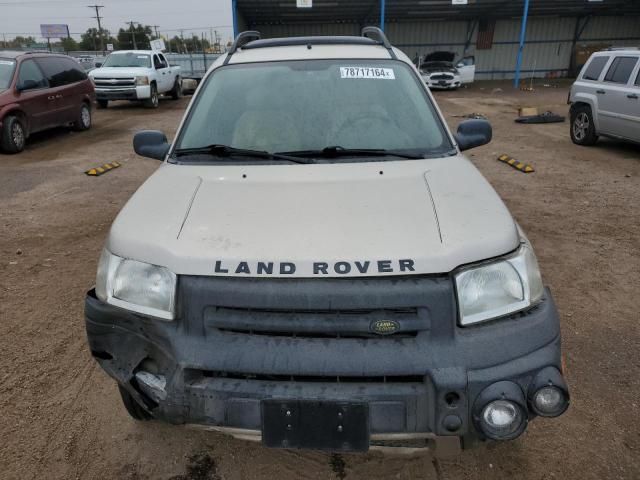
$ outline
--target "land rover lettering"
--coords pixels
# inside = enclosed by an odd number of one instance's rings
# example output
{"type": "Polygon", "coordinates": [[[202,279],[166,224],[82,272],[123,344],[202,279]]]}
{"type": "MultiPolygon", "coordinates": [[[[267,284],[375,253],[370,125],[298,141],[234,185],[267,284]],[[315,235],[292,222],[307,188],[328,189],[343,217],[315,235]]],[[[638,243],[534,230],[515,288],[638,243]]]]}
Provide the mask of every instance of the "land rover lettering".
{"type": "MultiPolygon", "coordinates": [[[[401,259],[396,261],[389,260],[363,261],[312,262],[310,274],[314,276],[335,274],[340,275],[358,274],[363,276],[380,273],[408,273],[416,271],[414,259],[401,259]]],[[[281,275],[293,275],[298,274],[303,275],[307,272],[309,263],[277,262],[268,262],[262,261],[252,262],[248,261],[232,262],[217,259],[214,266],[214,273],[228,275],[274,275],[276,271],[281,275]]]]}

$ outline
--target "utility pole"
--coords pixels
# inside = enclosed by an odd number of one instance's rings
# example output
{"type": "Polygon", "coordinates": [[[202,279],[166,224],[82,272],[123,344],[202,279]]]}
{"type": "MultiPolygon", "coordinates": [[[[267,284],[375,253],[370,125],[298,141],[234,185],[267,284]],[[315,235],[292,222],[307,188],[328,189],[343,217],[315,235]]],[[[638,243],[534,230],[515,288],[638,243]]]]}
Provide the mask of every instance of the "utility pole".
{"type": "Polygon", "coordinates": [[[133,44],[134,50],[137,50],[137,45],[135,33],[136,33],[134,27],[134,23],[140,23],[138,22],[131,21],[127,22],[124,23],[128,23],[130,25],[131,35],[132,33],[133,44]]]}
{"type": "Polygon", "coordinates": [[[184,30],[180,30],[181,40],[182,46],[185,52],[185,53],[189,53],[187,46],[184,40],[184,30]]]}
{"type": "Polygon", "coordinates": [[[161,38],[160,37],[158,31],[159,26],[157,25],[153,25],[153,27],[155,31],[156,40],[157,39],[161,38]]]}
{"type": "Polygon", "coordinates": [[[100,39],[100,49],[104,54],[104,49],[103,34],[101,25],[101,21],[102,17],[100,15],[99,10],[105,6],[95,4],[97,5],[89,5],[88,8],[90,8],[95,9],[96,15],[95,17],[91,17],[96,19],[98,24],[98,35],[100,39]]]}

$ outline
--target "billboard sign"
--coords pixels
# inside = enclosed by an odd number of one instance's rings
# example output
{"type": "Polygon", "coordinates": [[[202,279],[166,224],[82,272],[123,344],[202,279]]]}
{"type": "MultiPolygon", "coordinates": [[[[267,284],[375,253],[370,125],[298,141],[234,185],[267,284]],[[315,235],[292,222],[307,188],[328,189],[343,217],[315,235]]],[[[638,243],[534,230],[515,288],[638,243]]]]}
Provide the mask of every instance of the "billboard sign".
{"type": "Polygon", "coordinates": [[[40,26],[41,34],[43,38],[69,38],[69,30],[68,25],[64,24],[41,24],[40,26]]]}

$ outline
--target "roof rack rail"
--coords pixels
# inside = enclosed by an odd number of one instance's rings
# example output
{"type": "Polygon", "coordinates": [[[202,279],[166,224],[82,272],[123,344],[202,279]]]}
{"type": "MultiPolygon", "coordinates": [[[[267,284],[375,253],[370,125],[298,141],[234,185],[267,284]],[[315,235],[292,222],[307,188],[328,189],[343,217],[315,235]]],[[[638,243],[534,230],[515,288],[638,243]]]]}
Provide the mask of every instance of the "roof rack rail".
{"type": "Polygon", "coordinates": [[[611,51],[630,50],[640,50],[640,47],[632,46],[613,46],[605,49],[607,51],[611,51]]]}
{"type": "Polygon", "coordinates": [[[261,33],[257,31],[245,31],[238,34],[231,48],[227,54],[227,56],[224,62],[224,65],[227,65],[232,56],[237,50],[241,48],[245,45],[252,41],[261,39],[261,33]]]}
{"type": "Polygon", "coordinates": [[[362,29],[361,35],[364,37],[370,38],[373,40],[378,42],[382,45],[388,50],[390,54],[393,59],[397,59],[393,48],[385,34],[379,27],[371,26],[367,26],[362,29]]]}

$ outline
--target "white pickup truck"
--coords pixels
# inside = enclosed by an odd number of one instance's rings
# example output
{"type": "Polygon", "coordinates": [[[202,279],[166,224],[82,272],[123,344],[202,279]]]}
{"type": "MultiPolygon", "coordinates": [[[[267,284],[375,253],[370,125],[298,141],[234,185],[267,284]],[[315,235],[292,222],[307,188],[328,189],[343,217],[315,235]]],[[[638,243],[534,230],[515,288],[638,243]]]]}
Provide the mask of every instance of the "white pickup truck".
{"type": "Polygon", "coordinates": [[[143,50],[113,52],[106,58],[105,62],[89,74],[95,85],[97,101],[99,108],[106,108],[110,100],[118,100],[143,101],[148,108],[157,108],[159,104],[159,95],[164,94],[169,95],[174,99],[180,98],[182,94],[182,83],[179,66],[171,66],[164,55],[159,51],[143,50]]]}

